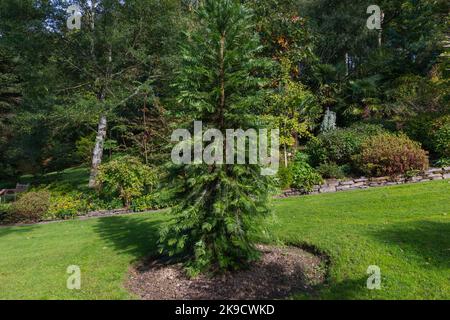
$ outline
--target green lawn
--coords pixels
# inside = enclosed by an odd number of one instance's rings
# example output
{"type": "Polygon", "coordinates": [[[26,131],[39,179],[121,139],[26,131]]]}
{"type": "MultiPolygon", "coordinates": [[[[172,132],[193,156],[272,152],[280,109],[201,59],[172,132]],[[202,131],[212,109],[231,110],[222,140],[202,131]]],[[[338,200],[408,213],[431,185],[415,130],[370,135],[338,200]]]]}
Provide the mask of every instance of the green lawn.
{"type": "MultiPolygon", "coordinates": [[[[332,298],[355,299],[367,298],[394,299],[450,299],[450,181],[427,183],[287,199],[275,201],[275,215],[266,221],[271,233],[269,241],[312,245],[330,256],[329,277],[327,285],[317,288],[318,298],[332,298]],[[381,267],[382,289],[376,292],[366,289],[367,269],[370,264],[381,267]]],[[[11,228],[0,228],[0,299],[115,299],[132,298],[122,286],[130,263],[155,252],[158,226],[166,219],[164,213],[116,217],[11,228]],[[71,291],[66,288],[66,268],[70,265],[80,265],[82,274],[82,291],[71,291]]]]}
{"type": "Polygon", "coordinates": [[[277,216],[272,223],[272,231],[283,242],[310,244],[331,256],[331,267],[329,273],[329,283],[320,289],[320,297],[330,299],[358,299],[362,298],[389,299],[450,299],[450,181],[441,181],[414,185],[406,185],[362,191],[348,192],[283,200],[276,204],[277,216]],[[367,268],[371,265],[380,266],[382,278],[381,290],[372,291],[366,288],[367,268]]]}

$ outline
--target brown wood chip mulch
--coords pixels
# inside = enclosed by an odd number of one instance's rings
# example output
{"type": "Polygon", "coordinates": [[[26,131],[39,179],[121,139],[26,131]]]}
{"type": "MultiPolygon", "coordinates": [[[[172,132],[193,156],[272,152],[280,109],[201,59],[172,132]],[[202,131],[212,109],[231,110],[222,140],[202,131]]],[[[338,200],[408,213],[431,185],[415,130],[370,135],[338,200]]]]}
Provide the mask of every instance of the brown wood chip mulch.
{"type": "Polygon", "coordinates": [[[126,285],[128,290],[145,300],[259,300],[288,298],[297,293],[304,293],[313,294],[313,286],[325,282],[326,264],[325,259],[296,247],[257,246],[262,253],[261,260],[253,264],[249,269],[229,273],[211,278],[204,275],[194,279],[190,279],[186,276],[181,264],[168,265],[156,260],[148,260],[132,267],[126,285]]]}

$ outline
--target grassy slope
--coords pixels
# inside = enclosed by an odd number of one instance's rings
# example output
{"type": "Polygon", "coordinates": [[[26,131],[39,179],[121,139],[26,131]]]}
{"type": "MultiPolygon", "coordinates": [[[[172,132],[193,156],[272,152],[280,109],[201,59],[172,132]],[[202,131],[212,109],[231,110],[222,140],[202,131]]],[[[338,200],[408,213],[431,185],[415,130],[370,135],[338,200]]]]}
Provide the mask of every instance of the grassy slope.
{"type": "MultiPolygon", "coordinates": [[[[330,280],[327,286],[319,288],[320,298],[420,298],[450,298],[450,185],[448,181],[429,183],[305,197],[276,201],[276,216],[267,222],[275,240],[294,243],[309,243],[328,253],[331,258],[330,280]],[[379,265],[382,273],[382,291],[371,291],[365,288],[367,276],[366,270],[369,265],[379,265]]],[[[0,299],[118,299],[131,297],[122,286],[129,264],[156,251],[157,228],[165,219],[163,214],[140,215],[67,222],[26,227],[0,228],[0,299]],[[70,291],[66,289],[66,268],[70,265],[80,265],[82,274],[82,291],[70,291]]]]}
{"type": "MultiPolygon", "coordinates": [[[[87,188],[89,177],[89,168],[84,166],[71,168],[58,172],[53,172],[41,175],[31,176],[33,175],[27,175],[21,176],[18,180],[19,183],[24,184],[30,184],[33,186],[40,185],[51,185],[55,187],[61,188],[65,187],[69,190],[73,191],[74,190],[83,191],[87,190],[87,188]]],[[[15,183],[11,182],[0,181],[0,189],[5,188],[14,188],[15,183]]]]}
{"type": "Polygon", "coordinates": [[[23,176],[19,179],[20,183],[31,184],[32,186],[37,185],[41,186],[44,185],[48,185],[51,187],[56,188],[60,190],[77,191],[88,191],[89,171],[89,167],[81,166],[77,167],[66,169],[60,172],[54,172],[39,176],[33,176],[29,175],[23,176]]]}

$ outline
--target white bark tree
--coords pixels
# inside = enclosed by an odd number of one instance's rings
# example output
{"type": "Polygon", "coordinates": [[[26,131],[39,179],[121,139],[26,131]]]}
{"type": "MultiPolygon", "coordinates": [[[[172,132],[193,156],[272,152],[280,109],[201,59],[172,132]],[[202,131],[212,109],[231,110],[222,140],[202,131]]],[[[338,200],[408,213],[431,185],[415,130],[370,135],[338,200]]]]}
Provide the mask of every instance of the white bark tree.
{"type": "MultiPolygon", "coordinates": [[[[76,30],[67,30],[65,19],[56,49],[62,51],[58,56],[62,57],[60,63],[67,69],[65,82],[71,83],[65,90],[67,101],[72,100],[72,105],[86,107],[83,98],[91,102],[95,96],[95,101],[88,106],[94,109],[90,118],[84,121],[91,123],[95,114],[97,124],[89,127],[96,127],[96,139],[92,154],[89,183],[89,188],[97,187],[96,178],[102,161],[103,151],[107,135],[107,129],[117,107],[124,105],[134,98],[143,99],[146,94],[153,94],[153,83],[164,76],[160,69],[162,63],[160,57],[172,51],[175,36],[168,35],[166,31],[179,23],[174,19],[178,16],[180,5],[177,0],[143,0],[126,1],[82,0],[77,2],[81,12],[81,28],[76,30]]],[[[55,0],[55,7],[60,8],[62,15],[65,15],[67,3],[63,0],[55,0]]]]}
{"type": "Polygon", "coordinates": [[[92,188],[96,187],[96,178],[98,173],[98,169],[102,161],[104,143],[106,138],[107,130],[107,119],[105,115],[101,115],[99,122],[95,146],[93,152],[91,169],[89,183],[89,187],[92,188]]]}

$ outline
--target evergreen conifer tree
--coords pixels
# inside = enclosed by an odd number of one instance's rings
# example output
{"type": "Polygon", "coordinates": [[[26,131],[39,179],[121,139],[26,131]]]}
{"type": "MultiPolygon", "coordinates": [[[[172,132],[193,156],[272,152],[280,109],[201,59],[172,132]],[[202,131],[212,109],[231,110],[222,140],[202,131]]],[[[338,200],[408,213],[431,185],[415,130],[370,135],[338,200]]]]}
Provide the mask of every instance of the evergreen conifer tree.
{"type": "MultiPolygon", "coordinates": [[[[187,44],[182,47],[182,66],[177,83],[179,92],[178,99],[184,120],[192,125],[193,120],[203,121],[203,132],[210,128],[217,128],[224,134],[226,129],[257,129],[264,125],[259,115],[263,112],[263,101],[266,82],[261,75],[272,67],[271,61],[257,58],[260,49],[259,40],[254,31],[251,12],[237,1],[231,0],[207,0],[197,9],[195,28],[187,36],[187,44]]],[[[183,254],[187,259],[187,270],[191,275],[199,272],[210,271],[217,272],[239,268],[258,258],[258,253],[251,239],[251,231],[257,224],[254,219],[269,212],[267,204],[270,185],[270,179],[261,175],[260,165],[202,164],[175,166],[171,178],[177,191],[176,197],[178,205],[173,210],[175,222],[161,232],[161,250],[171,255],[183,254]]],[[[224,159],[226,151],[224,146],[224,159]]]]}

